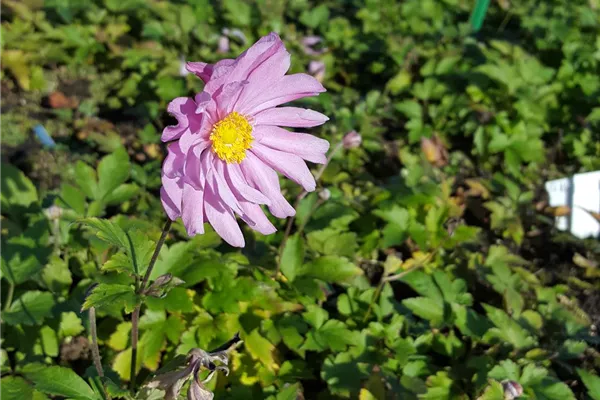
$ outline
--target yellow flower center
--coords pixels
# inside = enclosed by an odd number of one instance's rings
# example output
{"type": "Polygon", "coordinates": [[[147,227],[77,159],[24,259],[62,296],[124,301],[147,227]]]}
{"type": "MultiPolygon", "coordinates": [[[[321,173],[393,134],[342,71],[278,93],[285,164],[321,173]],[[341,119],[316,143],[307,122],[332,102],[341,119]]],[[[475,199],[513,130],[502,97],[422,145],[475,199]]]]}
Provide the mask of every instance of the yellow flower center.
{"type": "Polygon", "coordinates": [[[213,151],[217,154],[219,158],[229,163],[241,163],[246,156],[246,150],[250,149],[253,138],[252,135],[252,127],[246,118],[237,112],[232,112],[220,121],[215,124],[211,133],[210,138],[212,145],[213,151]]]}

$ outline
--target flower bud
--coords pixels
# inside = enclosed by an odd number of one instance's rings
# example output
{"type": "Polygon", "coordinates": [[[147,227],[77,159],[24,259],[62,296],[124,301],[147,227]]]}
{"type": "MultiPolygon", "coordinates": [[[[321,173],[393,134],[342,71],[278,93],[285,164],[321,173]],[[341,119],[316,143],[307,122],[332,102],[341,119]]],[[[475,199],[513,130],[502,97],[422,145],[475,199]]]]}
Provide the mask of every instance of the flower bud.
{"type": "Polygon", "coordinates": [[[331,196],[331,192],[326,188],[325,188],[321,190],[320,190],[318,194],[320,199],[324,201],[328,201],[331,196]]]}
{"type": "Polygon", "coordinates": [[[351,131],[345,135],[342,141],[343,143],[344,148],[347,149],[355,148],[360,146],[362,142],[362,136],[358,133],[355,131],[351,131]]]}
{"type": "Polygon", "coordinates": [[[320,61],[312,61],[309,63],[308,70],[309,74],[315,77],[319,82],[323,82],[325,75],[326,68],[324,63],[320,61]]]}
{"type": "Polygon", "coordinates": [[[504,391],[504,395],[506,400],[512,400],[522,395],[523,393],[523,389],[521,385],[517,382],[513,381],[505,381],[501,383],[504,391]]]}

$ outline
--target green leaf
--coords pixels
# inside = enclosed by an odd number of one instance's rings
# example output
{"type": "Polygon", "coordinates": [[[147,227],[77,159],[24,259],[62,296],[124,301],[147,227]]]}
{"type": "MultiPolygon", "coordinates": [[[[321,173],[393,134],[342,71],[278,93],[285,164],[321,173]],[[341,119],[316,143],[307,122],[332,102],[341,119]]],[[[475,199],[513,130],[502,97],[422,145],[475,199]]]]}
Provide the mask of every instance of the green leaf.
{"type": "Polygon", "coordinates": [[[298,233],[289,237],[282,253],[281,260],[281,269],[283,274],[291,281],[295,279],[297,272],[301,267],[303,263],[305,250],[304,249],[304,242],[302,238],[298,233]]]}
{"type": "Polygon", "coordinates": [[[8,310],[2,313],[2,318],[8,325],[16,325],[20,324],[27,325],[40,325],[46,318],[51,316],[55,301],[51,293],[38,291],[28,291],[13,302],[8,310]]]}
{"type": "Polygon", "coordinates": [[[122,322],[117,326],[115,331],[110,336],[107,345],[112,349],[117,351],[121,351],[126,349],[129,342],[130,333],[131,329],[131,322],[122,322]]]}
{"type": "Polygon", "coordinates": [[[12,283],[17,285],[35,278],[37,273],[41,270],[43,266],[41,262],[42,255],[40,251],[41,249],[35,241],[30,238],[22,237],[14,237],[2,242],[2,260],[1,267],[2,277],[12,283]]]}
{"type": "Polygon", "coordinates": [[[99,198],[98,193],[98,186],[96,172],[93,168],[86,164],[82,161],[78,161],[75,166],[75,180],[77,184],[89,199],[97,200],[99,198]]]}
{"type": "Polygon", "coordinates": [[[0,204],[3,210],[3,214],[7,210],[11,209],[11,206],[18,206],[27,207],[33,203],[38,201],[38,196],[36,188],[30,180],[20,170],[9,164],[2,163],[1,167],[2,173],[0,179],[1,192],[0,193],[0,204]]]}
{"type": "Polygon", "coordinates": [[[496,338],[502,341],[510,344],[517,349],[523,349],[533,346],[537,341],[529,335],[529,333],[503,311],[494,307],[484,304],[483,305],[488,317],[496,327],[489,330],[484,337],[484,340],[492,338],[496,338]]]}
{"type": "Polygon", "coordinates": [[[504,394],[504,390],[501,383],[497,381],[491,381],[489,386],[485,390],[483,394],[477,400],[505,400],[504,394]]]}
{"type": "Polygon", "coordinates": [[[80,221],[82,224],[87,225],[97,230],[96,234],[98,238],[120,248],[126,248],[129,242],[125,231],[118,225],[106,219],[94,218],[87,218],[80,221]]]}
{"type": "Polygon", "coordinates": [[[115,189],[111,192],[106,195],[103,199],[105,204],[110,205],[118,205],[123,203],[129,200],[135,196],[140,192],[140,188],[135,184],[122,184],[115,189]]]}
{"type": "Polygon", "coordinates": [[[59,352],[59,347],[58,338],[56,332],[49,326],[43,326],[40,330],[41,344],[44,352],[47,356],[54,357],[58,356],[59,352]]]}
{"type": "Polygon", "coordinates": [[[78,317],[76,313],[71,311],[72,312],[63,312],[61,315],[61,319],[59,327],[59,336],[64,337],[76,336],[83,332],[84,328],[82,324],[82,320],[78,317]]]}
{"type": "Polygon", "coordinates": [[[78,188],[68,184],[63,184],[58,198],[57,203],[60,207],[70,208],[75,211],[78,215],[83,216],[85,215],[85,193],[78,188]]]}
{"type": "Polygon", "coordinates": [[[16,376],[4,376],[0,381],[0,397],[4,400],[15,400],[32,399],[34,390],[32,386],[24,379],[20,377],[16,376]]]}
{"type": "Polygon", "coordinates": [[[341,321],[333,319],[330,319],[323,324],[320,328],[315,331],[310,331],[307,336],[307,340],[303,346],[304,349],[322,351],[326,349],[330,349],[334,351],[344,351],[348,345],[358,345],[360,341],[360,332],[351,330],[341,321]]]}
{"type": "Polygon", "coordinates": [[[277,393],[276,400],[296,400],[300,398],[302,393],[300,389],[300,386],[297,382],[296,384],[290,385],[284,388],[277,393]]]}
{"type": "Polygon", "coordinates": [[[57,256],[52,256],[49,262],[45,267],[42,273],[42,278],[48,289],[55,293],[68,288],[72,283],[73,279],[67,263],[62,259],[57,256]]]}
{"type": "Polygon", "coordinates": [[[421,297],[404,299],[401,303],[408,308],[416,315],[431,322],[434,325],[439,325],[444,319],[444,304],[431,298],[421,297]]]}
{"type": "Polygon", "coordinates": [[[313,250],[326,255],[331,255],[346,256],[353,257],[357,245],[356,240],[356,234],[352,232],[341,232],[336,229],[323,229],[325,230],[313,231],[307,235],[308,246],[313,250]]]}
{"type": "Polygon", "coordinates": [[[111,154],[103,158],[98,165],[98,176],[99,180],[98,187],[98,191],[99,199],[105,200],[109,195],[113,196],[113,191],[116,189],[128,179],[130,170],[129,157],[125,149],[121,147],[111,154]]]}
{"type": "Polygon", "coordinates": [[[582,381],[588,391],[588,395],[595,400],[600,400],[600,377],[582,369],[577,369],[577,372],[581,378],[582,381]]]}
{"type": "Polygon", "coordinates": [[[87,297],[83,305],[82,310],[86,310],[92,307],[101,308],[107,306],[115,306],[124,307],[127,313],[132,311],[136,304],[137,298],[132,286],[117,284],[98,284],[87,297]]]}
{"type": "Polygon", "coordinates": [[[95,393],[89,385],[71,369],[57,366],[49,366],[33,365],[31,364],[24,369],[24,374],[26,378],[33,382],[36,389],[49,394],[62,396],[78,400],[98,400],[102,398],[95,393]]]}
{"type": "Polygon", "coordinates": [[[303,265],[298,274],[300,276],[307,276],[319,279],[328,282],[342,282],[348,280],[353,277],[363,273],[361,269],[351,262],[344,258],[335,256],[323,256],[307,264],[303,265]]]}
{"type": "Polygon", "coordinates": [[[263,366],[271,370],[276,366],[276,363],[273,354],[275,348],[272,343],[262,336],[258,328],[253,330],[250,334],[245,335],[243,338],[245,346],[253,359],[260,361],[263,366]]]}

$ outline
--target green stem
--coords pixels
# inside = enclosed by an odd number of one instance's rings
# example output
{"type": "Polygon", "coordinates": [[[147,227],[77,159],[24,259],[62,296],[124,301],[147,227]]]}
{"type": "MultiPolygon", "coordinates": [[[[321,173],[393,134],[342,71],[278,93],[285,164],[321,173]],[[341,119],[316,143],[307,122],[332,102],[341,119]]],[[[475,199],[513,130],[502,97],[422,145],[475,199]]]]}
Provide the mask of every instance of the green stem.
{"type": "Polygon", "coordinates": [[[139,333],[139,317],[141,304],[135,307],[132,316],[132,333],[131,342],[132,353],[130,371],[130,391],[134,394],[135,385],[137,357],[137,349],[139,333]]]}
{"type": "Polygon", "coordinates": [[[143,293],[149,280],[151,273],[156,262],[161,249],[171,228],[172,222],[169,218],[163,228],[160,239],[157,243],[156,247],[151,259],[147,270],[145,274],[139,289],[139,293],[143,293]]]}
{"type": "MultiPolygon", "coordinates": [[[[139,338],[139,318],[141,306],[141,303],[134,308],[132,315],[132,328],[131,347],[132,349],[130,373],[130,389],[133,394],[135,386],[137,355],[138,340],[139,338]]],[[[145,274],[141,283],[137,289],[137,294],[140,295],[144,294],[154,266],[158,258],[158,256],[170,230],[172,223],[171,219],[168,219],[164,226],[160,237],[145,274]]]]}
{"type": "Polygon", "coordinates": [[[4,309],[5,311],[9,309],[11,305],[14,294],[15,286],[13,283],[10,283],[9,286],[6,301],[5,299],[4,309]]]}

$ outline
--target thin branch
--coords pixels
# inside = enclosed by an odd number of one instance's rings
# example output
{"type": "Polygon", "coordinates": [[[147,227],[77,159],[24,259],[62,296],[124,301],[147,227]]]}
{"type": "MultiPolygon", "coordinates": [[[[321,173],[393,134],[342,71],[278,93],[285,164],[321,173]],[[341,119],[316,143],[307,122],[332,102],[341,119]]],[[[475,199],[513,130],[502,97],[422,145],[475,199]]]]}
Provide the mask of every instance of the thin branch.
{"type": "Polygon", "coordinates": [[[132,316],[132,332],[131,343],[132,353],[130,371],[130,390],[133,394],[134,392],[136,377],[137,351],[138,340],[139,334],[139,317],[141,304],[135,307],[132,316]]]}
{"type": "MultiPolygon", "coordinates": [[[[141,304],[138,304],[135,308],[132,315],[132,326],[131,347],[132,349],[130,373],[130,389],[133,394],[135,386],[137,355],[139,333],[139,319],[141,304]]],[[[162,232],[143,279],[137,290],[138,295],[144,294],[154,266],[156,262],[161,249],[171,228],[172,222],[169,218],[164,226],[162,232]]]]}
{"type": "Polygon", "coordinates": [[[95,307],[90,307],[88,312],[89,318],[90,328],[92,339],[92,354],[95,367],[100,378],[104,377],[104,373],[101,361],[99,350],[97,334],[96,317],[95,307]]]}
{"type": "Polygon", "coordinates": [[[159,241],[158,241],[154,252],[151,259],[147,270],[141,284],[139,289],[139,293],[143,293],[151,275],[151,273],[156,262],[161,249],[171,228],[172,222],[169,218],[164,226],[159,241]]]}

